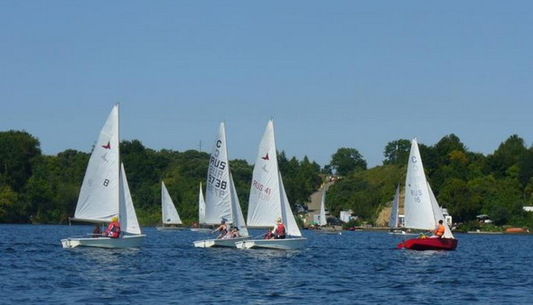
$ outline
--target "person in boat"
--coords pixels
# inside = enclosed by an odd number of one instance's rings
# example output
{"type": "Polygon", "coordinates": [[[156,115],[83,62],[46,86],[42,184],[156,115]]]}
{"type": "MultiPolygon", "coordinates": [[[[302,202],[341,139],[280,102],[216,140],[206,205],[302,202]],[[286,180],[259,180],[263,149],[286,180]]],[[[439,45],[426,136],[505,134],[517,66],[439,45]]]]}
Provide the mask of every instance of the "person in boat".
{"type": "Polygon", "coordinates": [[[277,222],[276,224],[271,232],[269,239],[285,239],[286,235],[286,230],[281,217],[279,217],[277,218],[277,222]]]}
{"type": "Polygon", "coordinates": [[[222,238],[228,234],[228,227],[225,219],[222,219],[221,222],[221,224],[211,233],[220,232],[216,239],[218,239],[222,238]]]}
{"type": "Polygon", "coordinates": [[[113,217],[111,222],[108,226],[106,230],[103,235],[111,238],[119,238],[121,230],[119,220],[118,222],[118,217],[113,217]]]}
{"type": "Polygon", "coordinates": [[[443,224],[443,220],[442,219],[438,221],[438,224],[435,230],[434,231],[434,236],[433,234],[432,238],[442,238],[445,232],[445,228],[443,224]]]}
{"type": "Polygon", "coordinates": [[[101,227],[100,229],[100,224],[95,224],[95,226],[92,233],[92,237],[95,238],[100,237],[102,236],[101,227]]]}
{"type": "Polygon", "coordinates": [[[233,227],[223,238],[224,239],[231,239],[241,237],[239,233],[239,229],[237,227],[233,227]]]}

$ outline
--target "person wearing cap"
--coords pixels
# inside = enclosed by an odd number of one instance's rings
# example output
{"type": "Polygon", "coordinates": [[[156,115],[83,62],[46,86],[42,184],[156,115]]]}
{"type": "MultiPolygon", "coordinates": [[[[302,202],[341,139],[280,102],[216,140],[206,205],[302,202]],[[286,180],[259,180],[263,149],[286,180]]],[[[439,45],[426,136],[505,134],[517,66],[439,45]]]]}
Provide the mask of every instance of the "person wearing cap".
{"type": "Polygon", "coordinates": [[[279,217],[277,218],[277,222],[276,224],[271,232],[270,239],[285,239],[286,235],[286,230],[281,217],[279,217]]]}
{"type": "Polygon", "coordinates": [[[120,236],[121,229],[120,228],[120,224],[118,220],[118,217],[114,216],[116,217],[113,217],[111,222],[108,226],[106,230],[103,235],[111,238],[119,238],[120,236]]]}
{"type": "Polygon", "coordinates": [[[223,220],[222,218],[221,223],[217,229],[216,229],[211,233],[219,232],[221,233],[217,236],[217,239],[219,239],[227,235],[228,231],[228,227],[224,218],[223,220]]]}

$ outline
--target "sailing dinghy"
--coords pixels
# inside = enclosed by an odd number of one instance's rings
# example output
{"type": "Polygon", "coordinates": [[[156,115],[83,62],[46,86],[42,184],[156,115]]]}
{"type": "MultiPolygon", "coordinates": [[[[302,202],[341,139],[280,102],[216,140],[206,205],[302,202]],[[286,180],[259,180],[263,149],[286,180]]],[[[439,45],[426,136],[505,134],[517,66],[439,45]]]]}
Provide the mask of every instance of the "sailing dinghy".
{"type": "Polygon", "coordinates": [[[199,205],[198,203],[199,211],[199,218],[198,227],[194,227],[190,230],[196,232],[201,233],[209,233],[213,230],[212,229],[203,227],[201,226],[205,225],[205,206],[206,206],[202,188],[202,183],[200,183],[199,192],[199,205]]]}
{"type": "Polygon", "coordinates": [[[441,209],[426,178],[416,138],[412,140],[408,164],[406,180],[405,205],[405,227],[413,229],[424,230],[434,230],[439,220],[443,220],[443,224],[445,228],[445,233],[441,238],[427,237],[423,235],[417,238],[409,239],[398,244],[398,248],[403,248],[415,250],[452,250],[456,249],[458,241],[453,235],[445,220],[441,209]]]}
{"type": "Polygon", "coordinates": [[[236,243],[237,248],[242,249],[262,248],[290,250],[304,248],[306,239],[302,235],[297,225],[288,200],[283,184],[282,177],[279,171],[277,159],[277,154],[275,142],[273,121],[269,120],[262,139],[260,143],[257,158],[254,167],[249,200],[249,206],[247,218],[247,223],[249,227],[273,227],[278,217],[282,218],[285,228],[287,237],[284,239],[249,239],[236,243]]]}
{"type": "Polygon", "coordinates": [[[110,222],[113,217],[118,217],[122,229],[120,238],[98,237],[72,237],[61,240],[63,248],[72,248],[80,246],[108,248],[124,248],[139,247],[145,236],[141,232],[133,204],[123,164],[120,162],[119,141],[119,107],[117,103],[113,108],[100,133],[90,158],[80,192],[73,220],[98,224],[110,222]]]}
{"type": "Polygon", "coordinates": [[[162,180],[161,185],[161,189],[162,211],[162,226],[156,228],[159,230],[182,230],[183,228],[177,226],[182,224],[182,222],[175,206],[166,186],[162,180]]]}
{"type": "Polygon", "coordinates": [[[241,237],[208,239],[204,240],[195,241],[193,246],[202,248],[213,247],[235,247],[236,242],[241,241],[249,236],[246,226],[233,180],[230,171],[226,142],[225,125],[223,122],[219,125],[219,130],[211,154],[208,170],[206,186],[205,217],[206,224],[219,224],[223,218],[228,225],[238,228],[241,237]]]}

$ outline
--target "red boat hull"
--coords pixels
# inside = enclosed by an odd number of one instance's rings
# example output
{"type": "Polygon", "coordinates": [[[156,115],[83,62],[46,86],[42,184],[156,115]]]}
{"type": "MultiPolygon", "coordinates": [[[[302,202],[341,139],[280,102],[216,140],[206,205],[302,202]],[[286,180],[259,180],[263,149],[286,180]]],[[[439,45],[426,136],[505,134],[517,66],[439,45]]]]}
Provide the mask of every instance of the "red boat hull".
{"type": "Polygon", "coordinates": [[[458,239],[440,238],[413,238],[415,239],[410,239],[398,244],[398,248],[404,248],[414,250],[455,250],[458,243],[458,239]]]}

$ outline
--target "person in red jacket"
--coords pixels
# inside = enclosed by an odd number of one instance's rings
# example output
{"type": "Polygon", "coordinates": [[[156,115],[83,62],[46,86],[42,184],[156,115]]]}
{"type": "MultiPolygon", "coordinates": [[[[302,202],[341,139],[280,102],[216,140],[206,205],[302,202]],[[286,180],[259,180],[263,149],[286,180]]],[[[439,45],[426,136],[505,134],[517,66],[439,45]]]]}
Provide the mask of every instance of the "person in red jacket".
{"type": "Polygon", "coordinates": [[[118,217],[114,217],[113,216],[112,221],[108,226],[106,230],[103,235],[112,238],[119,238],[120,236],[121,229],[120,228],[120,224],[118,221],[118,217]]]}
{"type": "Polygon", "coordinates": [[[270,238],[273,239],[284,239],[286,236],[286,230],[281,217],[277,217],[277,222],[275,226],[271,233],[272,233],[270,238]]]}

